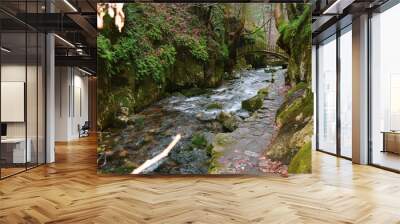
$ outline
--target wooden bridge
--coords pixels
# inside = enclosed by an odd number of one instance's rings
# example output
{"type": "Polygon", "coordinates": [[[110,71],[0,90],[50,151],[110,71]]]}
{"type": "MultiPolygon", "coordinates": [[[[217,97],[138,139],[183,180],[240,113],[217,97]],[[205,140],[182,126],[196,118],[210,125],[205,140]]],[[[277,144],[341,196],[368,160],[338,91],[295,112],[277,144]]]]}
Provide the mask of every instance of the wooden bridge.
{"type": "Polygon", "coordinates": [[[264,54],[268,56],[272,56],[283,60],[288,61],[289,57],[286,52],[277,46],[266,46],[268,47],[264,50],[249,50],[245,52],[239,54],[238,56],[249,55],[249,54],[258,53],[264,54]]]}

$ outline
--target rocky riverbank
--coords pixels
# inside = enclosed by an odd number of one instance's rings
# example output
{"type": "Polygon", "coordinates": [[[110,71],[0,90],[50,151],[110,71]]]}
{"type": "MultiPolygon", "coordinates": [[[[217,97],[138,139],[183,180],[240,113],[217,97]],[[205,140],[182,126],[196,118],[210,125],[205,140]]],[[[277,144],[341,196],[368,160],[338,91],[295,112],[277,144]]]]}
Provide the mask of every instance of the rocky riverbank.
{"type": "Polygon", "coordinates": [[[243,71],[235,79],[227,81],[218,88],[205,90],[199,95],[192,95],[186,96],[181,93],[175,93],[149,107],[140,113],[134,115],[122,114],[118,117],[126,126],[119,131],[115,130],[108,134],[104,133],[100,138],[99,153],[99,168],[102,173],[128,173],[141,164],[159,154],[171,142],[171,137],[181,133],[182,139],[174,148],[168,157],[146,170],[145,173],[184,174],[228,173],[245,173],[250,174],[273,173],[286,173],[287,167],[280,163],[271,161],[263,156],[264,151],[270,143],[277,130],[275,123],[275,115],[282,103],[285,89],[284,84],[284,70],[279,70],[274,73],[269,73],[262,69],[243,71]],[[261,108],[249,111],[243,108],[243,102],[254,97],[259,97],[262,101],[261,108]]]}

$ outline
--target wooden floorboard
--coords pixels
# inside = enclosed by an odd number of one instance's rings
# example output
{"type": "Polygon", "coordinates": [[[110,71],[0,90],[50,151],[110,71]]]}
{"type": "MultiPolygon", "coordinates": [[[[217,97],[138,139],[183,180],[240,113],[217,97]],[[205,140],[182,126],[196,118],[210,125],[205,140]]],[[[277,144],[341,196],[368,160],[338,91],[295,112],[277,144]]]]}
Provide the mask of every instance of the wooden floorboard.
{"type": "Polygon", "coordinates": [[[400,223],[400,175],[368,166],[353,165],[351,162],[318,152],[313,152],[313,175],[293,175],[288,178],[276,177],[223,177],[219,178],[197,177],[172,177],[160,178],[96,175],[96,142],[94,138],[85,138],[84,140],[63,144],[57,144],[56,163],[38,168],[0,181],[0,223],[164,223],[334,223],[400,223]]]}

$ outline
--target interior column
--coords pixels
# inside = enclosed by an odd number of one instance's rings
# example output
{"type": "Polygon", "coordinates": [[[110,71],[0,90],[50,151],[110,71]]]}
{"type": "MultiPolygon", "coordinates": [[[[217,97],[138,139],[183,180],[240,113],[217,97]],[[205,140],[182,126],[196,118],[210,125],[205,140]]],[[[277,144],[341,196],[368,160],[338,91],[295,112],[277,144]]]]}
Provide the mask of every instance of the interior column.
{"type": "Polygon", "coordinates": [[[364,14],[353,19],[352,30],[353,31],[352,38],[352,65],[353,63],[352,70],[353,75],[352,82],[352,93],[353,97],[352,102],[352,162],[359,164],[368,164],[368,15],[364,14]]]}

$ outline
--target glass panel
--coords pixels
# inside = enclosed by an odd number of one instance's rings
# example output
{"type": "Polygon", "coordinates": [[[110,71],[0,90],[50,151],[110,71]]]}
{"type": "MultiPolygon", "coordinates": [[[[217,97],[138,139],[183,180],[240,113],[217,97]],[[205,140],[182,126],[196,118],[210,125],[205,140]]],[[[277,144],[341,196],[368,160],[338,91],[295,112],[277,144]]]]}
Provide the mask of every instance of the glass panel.
{"type": "Polygon", "coordinates": [[[332,153],[336,153],[336,42],[335,35],[328,40],[320,45],[318,49],[318,146],[320,150],[332,153]]]}
{"type": "Polygon", "coordinates": [[[26,165],[26,161],[30,162],[31,156],[31,151],[26,149],[27,146],[26,137],[25,100],[26,82],[27,67],[26,66],[26,33],[21,32],[19,33],[2,33],[1,38],[2,48],[8,50],[2,50],[1,73],[1,118],[3,129],[1,144],[2,168],[2,177],[8,176],[24,170],[26,165]]]}
{"type": "Polygon", "coordinates": [[[351,26],[350,30],[346,30],[347,32],[343,33],[340,38],[340,70],[341,68],[340,77],[340,109],[341,131],[341,155],[350,158],[352,157],[352,37],[351,26]]]}
{"type": "Polygon", "coordinates": [[[44,70],[45,64],[45,56],[46,58],[45,49],[45,34],[39,34],[38,57],[39,57],[38,70],[38,80],[37,78],[38,84],[38,164],[42,164],[45,163],[45,68],[44,70]]]}
{"type": "Polygon", "coordinates": [[[372,139],[372,163],[378,165],[397,170],[400,170],[400,107],[399,103],[400,89],[400,67],[398,54],[400,51],[400,45],[397,43],[400,38],[400,32],[392,27],[397,27],[400,20],[400,5],[397,5],[392,8],[380,14],[374,15],[371,21],[372,29],[372,56],[371,99],[371,119],[372,123],[371,127],[372,139]]]}
{"type": "MultiPolygon", "coordinates": [[[[38,156],[39,158],[38,149],[38,99],[39,95],[38,93],[39,59],[39,35],[37,31],[28,29],[27,32],[27,89],[26,97],[27,109],[27,133],[28,151],[30,148],[31,154],[30,162],[27,163],[28,168],[34,167],[38,165],[38,156]]],[[[32,2],[27,2],[27,9],[26,9],[28,13],[38,13],[40,10],[40,6],[37,1],[32,2]]],[[[34,16],[32,20],[38,20],[38,17],[34,16]]],[[[33,23],[37,23],[39,21],[32,21],[33,23]]]]}
{"type": "Polygon", "coordinates": [[[38,66],[37,68],[38,60],[38,48],[37,50],[38,42],[38,37],[36,32],[27,33],[28,43],[28,48],[27,79],[27,93],[26,97],[27,105],[27,133],[28,151],[30,147],[30,159],[28,164],[28,168],[33,167],[37,165],[38,151],[37,153],[38,147],[37,135],[38,129],[38,106],[37,108],[38,100],[38,86],[37,88],[38,80],[38,66]]]}

